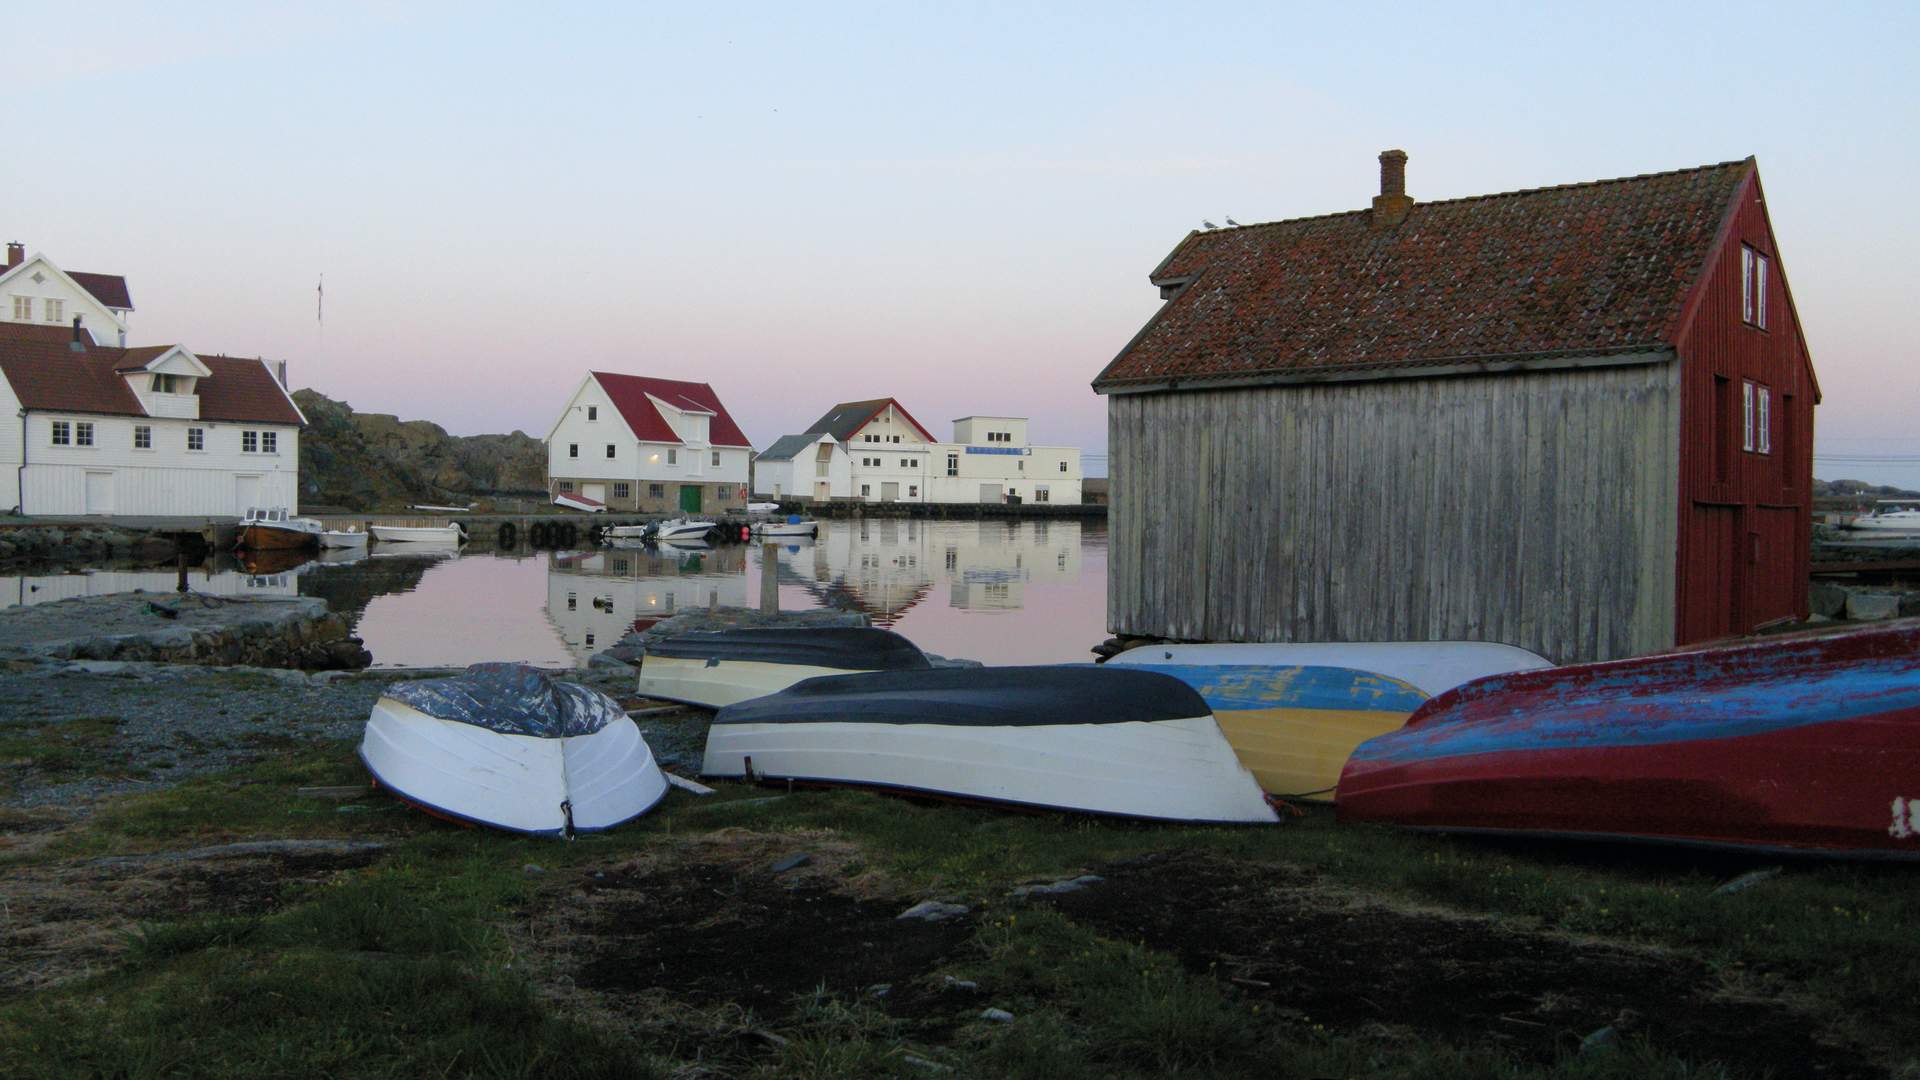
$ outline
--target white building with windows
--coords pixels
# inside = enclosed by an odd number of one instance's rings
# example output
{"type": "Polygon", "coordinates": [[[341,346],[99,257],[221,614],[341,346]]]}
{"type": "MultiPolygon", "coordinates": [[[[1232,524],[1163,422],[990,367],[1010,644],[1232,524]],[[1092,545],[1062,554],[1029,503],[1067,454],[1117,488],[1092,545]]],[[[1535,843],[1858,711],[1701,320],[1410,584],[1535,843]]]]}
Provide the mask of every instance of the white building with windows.
{"type": "Polygon", "coordinates": [[[6,263],[0,266],[0,322],[43,326],[80,327],[94,342],[126,346],[129,317],[133,307],[124,276],[63,270],[42,254],[27,255],[24,244],[10,241],[6,248],[6,263]]]}
{"type": "Polygon", "coordinates": [[[851,455],[831,434],[809,433],[781,437],[753,460],[753,489],[754,496],[777,501],[790,498],[813,502],[823,502],[849,498],[852,492],[851,455]]]}
{"type": "Polygon", "coordinates": [[[817,476],[810,488],[799,485],[805,469],[792,458],[783,471],[776,465],[765,472],[769,479],[757,485],[758,493],[772,495],[771,484],[788,484],[782,494],[807,501],[843,499],[875,503],[1081,503],[1083,470],[1078,448],[1030,444],[1027,418],[977,415],[955,419],[953,441],[941,443],[894,398],[838,403],[802,436],[785,436],[768,451],[798,447],[804,438],[829,439],[845,452],[848,473],[845,491],[829,485],[822,497],[817,476]]]}
{"type": "Polygon", "coordinates": [[[67,326],[0,323],[0,505],[28,515],[131,515],[239,517],[250,506],[298,508],[298,436],[306,421],[276,374],[263,360],[195,354],[180,344],[129,349],[94,345],[84,331],[67,326]]]}
{"type": "Polygon", "coordinates": [[[588,372],[547,434],[549,495],[569,494],[600,503],[615,511],[717,513],[745,507],[752,447],[709,384],[602,372],[588,372]]]}

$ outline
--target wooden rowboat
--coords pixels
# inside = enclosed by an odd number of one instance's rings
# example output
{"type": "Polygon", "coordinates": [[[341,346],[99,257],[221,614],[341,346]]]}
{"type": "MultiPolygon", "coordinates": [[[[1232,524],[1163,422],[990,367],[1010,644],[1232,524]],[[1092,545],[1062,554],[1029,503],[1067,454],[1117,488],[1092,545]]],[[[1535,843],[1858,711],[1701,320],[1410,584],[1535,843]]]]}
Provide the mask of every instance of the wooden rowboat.
{"type": "Polygon", "coordinates": [[[1535,671],[1485,679],[1437,697],[1418,710],[1401,730],[1365,742],[1353,753],[1339,781],[1338,817],[1343,821],[1373,821],[1434,830],[1639,840],[1862,857],[1920,859],[1920,620],[1858,631],[1535,671]]]}

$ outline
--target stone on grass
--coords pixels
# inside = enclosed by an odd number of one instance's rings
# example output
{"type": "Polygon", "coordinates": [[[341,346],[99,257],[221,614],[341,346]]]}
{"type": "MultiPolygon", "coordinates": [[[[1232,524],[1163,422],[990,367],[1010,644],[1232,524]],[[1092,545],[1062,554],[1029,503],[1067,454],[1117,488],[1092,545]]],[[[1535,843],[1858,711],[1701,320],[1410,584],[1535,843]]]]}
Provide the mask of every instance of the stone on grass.
{"type": "Polygon", "coordinates": [[[1782,874],[1785,868],[1777,865],[1742,874],[1714,889],[1714,895],[1732,894],[1744,891],[1752,887],[1782,874]]]}
{"type": "Polygon", "coordinates": [[[1105,880],[1102,876],[1090,874],[1044,884],[1033,884],[1016,887],[1010,894],[1013,898],[1026,898],[1034,896],[1047,896],[1060,895],[1080,891],[1092,885],[1099,884],[1105,880]]]}
{"type": "Polygon", "coordinates": [[[812,861],[808,853],[802,852],[790,855],[774,863],[770,869],[773,874],[780,874],[807,865],[812,861]]]}
{"type": "Polygon", "coordinates": [[[529,863],[523,866],[523,872],[528,875],[541,875],[546,873],[545,868],[537,864],[529,863]]]}
{"type": "Polygon", "coordinates": [[[940,1073],[950,1073],[954,1071],[952,1067],[913,1055],[907,1054],[901,1057],[903,1063],[917,1069],[929,1072],[940,1073]]]}
{"type": "Polygon", "coordinates": [[[930,922],[941,922],[967,915],[971,911],[967,905],[947,903],[936,900],[927,900],[914,905],[896,916],[896,920],[916,920],[930,922]]]}
{"type": "Polygon", "coordinates": [[[978,990],[978,985],[976,981],[959,979],[949,975],[944,977],[943,988],[952,991],[974,992],[978,990]]]}
{"type": "Polygon", "coordinates": [[[980,1014],[981,1018],[992,1022],[1005,1023],[1014,1021],[1014,1015],[1006,1010],[989,1007],[980,1014]]]}
{"type": "Polygon", "coordinates": [[[1846,603],[1846,617],[1853,621],[1875,621],[1893,618],[1899,614],[1900,595],[1892,593],[1869,593],[1855,592],[1849,594],[1846,603]]]}

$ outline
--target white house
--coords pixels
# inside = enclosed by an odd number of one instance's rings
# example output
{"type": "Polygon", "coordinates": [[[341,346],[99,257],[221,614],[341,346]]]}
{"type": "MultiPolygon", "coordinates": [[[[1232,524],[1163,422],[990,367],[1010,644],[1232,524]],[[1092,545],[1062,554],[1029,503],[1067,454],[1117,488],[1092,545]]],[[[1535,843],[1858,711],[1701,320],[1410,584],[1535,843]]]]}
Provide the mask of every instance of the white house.
{"type": "Polygon", "coordinates": [[[273,371],[259,359],[196,355],[180,344],[129,349],[96,345],[72,326],[0,323],[0,505],[33,515],[129,515],[238,517],[250,506],[298,507],[298,442],[304,418],[273,371]]]}
{"type": "MultiPolygon", "coordinates": [[[[775,444],[776,448],[810,436],[831,439],[845,451],[848,472],[847,491],[833,487],[825,498],[877,502],[976,503],[1030,502],[1076,504],[1082,501],[1082,469],[1079,448],[1030,445],[1025,417],[970,416],[954,420],[954,441],[941,443],[894,398],[838,403],[811,426],[805,436],[787,436],[775,444]]],[[[802,466],[790,463],[778,482],[788,485],[784,495],[820,502],[817,475],[811,487],[800,486],[802,466]]],[[[772,495],[768,482],[760,483],[759,492],[772,495]]]]}
{"type": "Polygon", "coordinates": [[[588,372],[547,434],[549,495],[572,493],[622,511],[678,511],[710,513],[745,507],[752,447],[709,384],[602,372],[588,372]]]}
{"type": "Polygon", "coordinates": [[[6,263],[0,267],[0,320],[8,323],[69,327],[76,325],[91,335],[92,341],[125,347],[127,340],[127,318],[133,307],[124,276],[62,270],[43,254],[27,256],[23,243],[9,242],[6,249],[6,263]]]}
{"type": "Polygon", "coordinates": [[[850,498],[852,490],[851,454],[831,435],[824,432],[782,436],[753,461],[753,490],[755,495],[778,500],[791,498],[815,503],[850,498]]]}

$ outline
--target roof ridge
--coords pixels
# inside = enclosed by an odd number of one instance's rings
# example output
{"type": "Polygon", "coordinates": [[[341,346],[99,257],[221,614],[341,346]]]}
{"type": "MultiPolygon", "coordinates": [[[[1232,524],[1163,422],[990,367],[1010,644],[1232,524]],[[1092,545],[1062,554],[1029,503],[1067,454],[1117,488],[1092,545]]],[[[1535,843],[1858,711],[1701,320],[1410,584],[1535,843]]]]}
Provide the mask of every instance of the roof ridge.
{"type": "MultiPolygon", "coordinates": [[[[1414,209],[1471,202],[1499,199],[1665,178],[1691,173],[1699,173],[1752,163],[1756,159],[1751,155],[1745,158],[1660,171],[1479,194],[1431,200],[1414,200],[1414,209]]],[[[1199,235],[1211,235],[1371,213],[1371,208],[1353,209],[1252,223],[1204,231],[1199,235]]]]}

